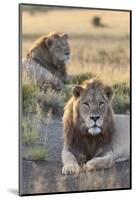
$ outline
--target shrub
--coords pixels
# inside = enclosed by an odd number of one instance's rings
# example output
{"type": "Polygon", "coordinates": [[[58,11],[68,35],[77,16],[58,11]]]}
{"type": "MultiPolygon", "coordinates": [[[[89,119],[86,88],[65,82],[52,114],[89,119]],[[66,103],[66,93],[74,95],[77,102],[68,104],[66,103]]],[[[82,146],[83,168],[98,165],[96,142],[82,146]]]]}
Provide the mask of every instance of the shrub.
{"type": "Polygon", "coordinates": [[[94,16],[92,20],[92,22],[93,26],[97,27],[101,26],[101,18],[98,16],[94,16]]]}
{"type": "Polygon", "coordinates": [[[124,96],[120,95],[117,95],[114,99],[112,103],[113,108],[115,113],[118,114],[125,114],[129,113],[130,106],[129,97],[125,95],[124,96]]]}
{"type": "Polygon", "coordinates": [[[51,109],[53,114],[60,115],[62,115],[64,106],[65,104],[66,97],[66,93],[62,92],[58,92],[52,89],[48,88],[46,92],[40,96],[41,102],[41,104],[40,104],[42,108],[43,111],[47,112],[51,109]]]}

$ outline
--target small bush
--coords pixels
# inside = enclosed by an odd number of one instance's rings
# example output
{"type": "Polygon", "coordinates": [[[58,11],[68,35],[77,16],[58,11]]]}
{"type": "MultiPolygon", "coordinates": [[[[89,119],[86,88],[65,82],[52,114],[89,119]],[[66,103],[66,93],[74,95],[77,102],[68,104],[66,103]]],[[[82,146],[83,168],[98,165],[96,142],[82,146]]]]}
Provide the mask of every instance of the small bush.
{"type": "Polygon", "coordinates": [[[43,94],[42,95],[40,98],[42,103],[41,104],[42,109],[46,112],[47,112],[51,109],[53,114],[62,115],[64,106],[65,104],[66,97],[66,93],[62,92],[56,92],[56,91],[49,88],[48,88],[46,92],[43,94]]]}
{"type": "Polygon", "coordinates": [[[92,22],[93,26],[97,27],[101,26],[101,17],[97,16],[94,16],[92,20],[92,22]]]}
{"type": "Polygon", "coordinates": [[[113,101],[112,105],[115,113],[118,114],[125,114],[129,113],[130,104],[129,103],[129,97],[127,96],[122,97],[124,96],[116,96],[113,101]]]}
{"type": "Polygon", "coordinates": [[[91,19],[93,20],[91,21],[93,26],[96,27],[109,27],[107,25],[102,23],[101,21],[101,17],[97,16],[95,16],[91,19]]]}

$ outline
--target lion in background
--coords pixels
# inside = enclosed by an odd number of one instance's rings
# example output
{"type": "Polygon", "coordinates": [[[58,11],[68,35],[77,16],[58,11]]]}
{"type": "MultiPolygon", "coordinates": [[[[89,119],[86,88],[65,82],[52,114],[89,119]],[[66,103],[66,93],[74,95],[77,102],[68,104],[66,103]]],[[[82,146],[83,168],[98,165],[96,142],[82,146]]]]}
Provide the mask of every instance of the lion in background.
{"type": "MultiPolygon", "coordinates": [[[[111,87],[103,84],[100,80],[93,79],[83,83],[82,85],[78,85],[73,88],[73,95],[70,99],[65,107],[64,112],[63,120],[64,130],[64,145],[62,153],[62,159],[63,165],[62,172],[63,174],[74,173],[78,173],[82,169],[86,170],[101,169],[109,168],[113,166],[114,161],[118,159],[121,155],[121,151],[119,151],[119,148],[122,143],[116,142],[117,135],[121,130],[119,130],[119,120],[115,119],[111,105],[111,101],[113,96],[113,91],[111,87]]],[[[127,142],[128,145],[125,147],[126,151],[124,153],[124,146],[123,149],[123,157],[127,158],[129,155],[129,142],[125,139],[125,143],[127,142]]],[[[124,138],[126,130],[129,134],[129,126],[124,127],[121,138],[124,138]]]]}
{"type": "Polygon", "coordinates": [[[68,35],[66,34],[54,32],[48,35],[40,37],[38,40],[34,42],[34,43],[28,52],[25,59],[23,59],[22,66],[22,71],[23,76],[28,76],[29,79],[36,84],[42,87],[44,87],[44,85],[49,84],[56,89],[61,89],[63,86],[64,81],[66,81],[68,76],[67,75],[66,64],[70,62],[71,54],[71,52],[68,41],[68,35]]]}

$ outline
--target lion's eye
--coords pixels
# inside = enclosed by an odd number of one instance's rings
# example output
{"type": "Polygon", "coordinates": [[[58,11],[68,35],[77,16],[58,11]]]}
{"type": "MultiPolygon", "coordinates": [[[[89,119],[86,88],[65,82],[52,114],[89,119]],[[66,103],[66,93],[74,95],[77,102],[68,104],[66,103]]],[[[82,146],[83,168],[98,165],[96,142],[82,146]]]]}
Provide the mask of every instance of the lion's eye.
{"type": "Polygon", "coordinates": [[[84,106],[88,108],[89,108],[89,104],[87,103],[83,103],[84,106]]]}
{"type": "Polygon", "coordinates": [[[104,102],[99,102],[98,104],[99,106],[103,106],[104,104],[104,102]]]}

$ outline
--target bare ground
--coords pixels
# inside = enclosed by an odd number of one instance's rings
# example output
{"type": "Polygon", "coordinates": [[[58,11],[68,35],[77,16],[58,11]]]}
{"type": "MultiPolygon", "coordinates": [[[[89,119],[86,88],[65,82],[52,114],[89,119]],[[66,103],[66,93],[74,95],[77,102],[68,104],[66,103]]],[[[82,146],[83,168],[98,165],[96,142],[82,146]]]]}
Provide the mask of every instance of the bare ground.
{"type": "MultiPolygon", "coordinates": [[[[21,187],[20,190],[21,194],[25,194],[48,193],[67,192],[78,191],[89,191],[98,190],[115,189],[119,189],[123,188],[127,189],[130,188],[130,161],[127,161],[115,164],[113,168],[105,170],[101,170],[90,172],[85,173],[83,172],[78,175],[62,175],[61,171],[62,167],[61,158],[61,153],[63,141],[62,140],[62,124],[61,119],[53,119],[46,127],[45,123],[41,124],[44,126],[40,126],[42,130],[41,134],[43,138],[47,130],[47,136],[46,145],[48,149],[48,158],[44,161],[33,161],[24,159],[22,160],[21,179],[20,183],[21,187]]],[[[25,152],[25,147],[22,147],[23,151],[25,152]]],[[[42,144],[42,139],[41,142],[42,144]]]]}

